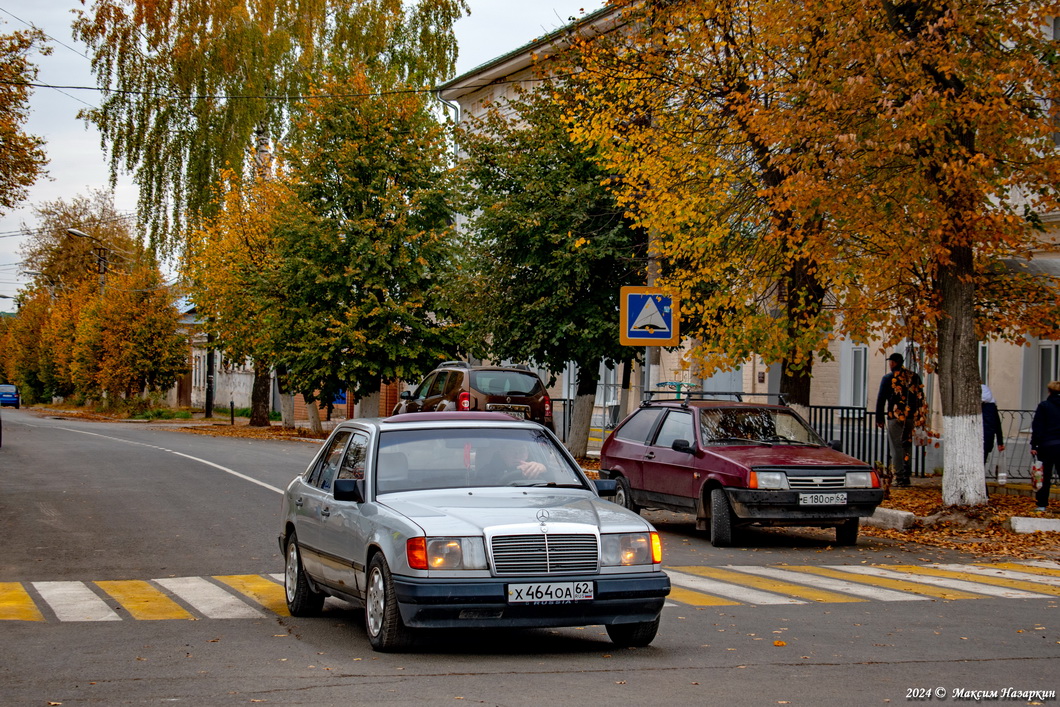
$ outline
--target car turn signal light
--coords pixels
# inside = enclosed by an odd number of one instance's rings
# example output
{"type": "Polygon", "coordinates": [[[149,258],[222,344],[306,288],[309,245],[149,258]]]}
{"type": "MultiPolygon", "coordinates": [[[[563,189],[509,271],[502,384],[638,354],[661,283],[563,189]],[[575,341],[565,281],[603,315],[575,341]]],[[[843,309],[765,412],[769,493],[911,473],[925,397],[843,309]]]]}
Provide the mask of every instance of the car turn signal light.
{"type": "Polygon", "coordinates": [[[409,566],[413,569],[417,569],[424,570],[428,569],[426,542],[426,537],[413,537],[406,540],[406,553],[409,566]]]}

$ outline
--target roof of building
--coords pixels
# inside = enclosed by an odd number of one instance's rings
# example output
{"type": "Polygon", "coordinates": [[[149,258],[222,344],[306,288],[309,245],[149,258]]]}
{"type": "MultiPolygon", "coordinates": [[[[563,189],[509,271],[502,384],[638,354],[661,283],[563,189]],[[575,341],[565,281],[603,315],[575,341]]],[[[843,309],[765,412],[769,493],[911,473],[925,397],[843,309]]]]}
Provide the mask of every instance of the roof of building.
{"type": "Polygon", "coordinates": [[[443,100],[454,100],[500,80],[532,65],[556,49],[561,49],[569,45],[570,37],[573,33],[585,34],[603,31],[607,21],[613,19],[618,15],[614,7],[605,7],[586,15],[552,32],[537,38],[524,45],[485,63],[436,87],[435,91],[443,100]]]}

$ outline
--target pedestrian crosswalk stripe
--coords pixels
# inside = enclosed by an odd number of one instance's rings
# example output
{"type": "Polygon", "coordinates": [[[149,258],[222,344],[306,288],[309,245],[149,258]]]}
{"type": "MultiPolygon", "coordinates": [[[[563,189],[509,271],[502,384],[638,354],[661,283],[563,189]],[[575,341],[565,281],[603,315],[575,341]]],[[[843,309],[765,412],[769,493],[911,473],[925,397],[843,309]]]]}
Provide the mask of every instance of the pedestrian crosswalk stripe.
{"type": "Polygon", "coordinates": [[[852,566],[834,566],[830,567],[812,566],[788,566],[787,569],[825,577],[829,577],[893,590],[912,595],[939,598],[947,600],[984,598],[984,595],[965,592],[949,588],[932,586],[911,581],[889,577],[858,574],[852,566]]]}
{"type": "Polygon", "coordinates": [[[231,619],[258,618],[262,616],[261,612],[219,586],[202,577],[159,578],[153,581],[182,600],[208,619],[231,619]]]}
{"type": "Polygon", "coordinates": [[[740,603],[765,605],[782,604],[804,604],[808,602],[793,598],[740,586],[697,575],[701,573],[687,574],[676,570],[695,570],[708,568],[698,568],[682,567],[675,569],[666,567],[666,572],[670,579],[672,585],[692,590],[702,594],[714,597],[724,597],[735,600],[740,603]]]}
{"type": "Polygon", "coordinates": [[[955,567],[949,566],[945,567],[898,566],[893,569],[936,577],[943,577],[989,585],[1010,590],[1026,592],[1033,596],[1027,597],[1021,597],[1015,596],[1010,598],[1034,598],[1035,594],[1038,598],[1044,594],[1060,595],[1060,588],[1054,587],[1039,583],[1035,583],[996,576],[985,576],[966,571],[959,566],[955,567]]]}
{"type": "Polygon", "coordinates": [[[683,567],[678,569],[692,574],[755,589],[822,603],[851,603],[865,601],[862,598],[784,581],[750,574],[745,572],[748,568],[728,566],[724,568],[706,567],[683,567]]]}
{"type": "Polygon", "coordinates": [[[915,566],[901,566],[899,570],[890,569],[891,566],[831,566],[836,569],[846,569],[850,571],[879,576],[899,576],[916,582],[949,588],[988,596],[1008,598],[1045,598],[1045,594],[1038,594],[1012,589],[996,587],[985,583],[934,576],[930,576],[926,573],[918,572],[922,568],[915,566]]]}
{"type": "Polygon", "coordinates": [[[194,620],[194,616],[179,604],[148,582],[137,580],[128,580],[124,581],[99,581],[95,584],[117,601],[136,620],[166,620],[177,619],[194,620]]]}
{"type": "Polygon", "coordinates": [[[677,573],[669,573],[671,576],[671,591],[669,595],[670,599],[686,604],[696,606],[715,606],[738,605],[742,602],[723,598],[684,588],[676,585],[676,581],[673,575],[677,573]]]}
{"type": "Polygon", "coordinates": [[[287,608],[284,588],[276,582],[259,575],[229,575],[227,576],[216,576],[215,578],[247,596],[253,599],[267,609],[282,616],[290,616],[287,608]]]}
{"type": "Polygon", "coordinates": [[[76,581],[44,581],[31,583],[60,621],[120,621],[121,617],[114,611],[84,583],[76,581]]]}
{"type": "Polygon", "coordinates": [[[42,621],[45,619],[29,594],[20,583],[4,582],[0,584],[0,620],[42,621]]]}
{"type": "Polygon", "coordinates": [[[807,575],[801,573],[794,568],[788,567],[752,567],[744,566],[741,571],[791,582],[804,583],[811,583],[816,587],[827,590],[853,595],[867,600],[886,601],[930,600],[925,596],[906,593],[832,577],[807,575]]]}
{"type": "MultiPolygon", "coordinates": [[[[814,602],[910,601],[934,599],[1054,599],[1060,595],[1060,565],[1046,563],[871,565],[684,566],[664,568],[672,584],[667,606],[804,605],[814,602]]],[[[148,580],[4,582],[0,584],[0,621],[98,621],[188,619],[231,619],[262,618],[268,612],[288,617],[283,584],[283,573],[258,575],[230,575],[207,577],[173,577],[148,580]]]]}
{"type": "MultiPolygon", "coordinates": [[[[985,566],[1012,570],[1035,575],[1042,575],[1048,577],[1060,577],[1060,569],[1053,563],[1046,565],[1041,565],[1035,562],[1028,562],[1026,563],[999,563],[985,566]]],[[[1039,579],[1038,581],[1044,581],[1039,579]]]]}

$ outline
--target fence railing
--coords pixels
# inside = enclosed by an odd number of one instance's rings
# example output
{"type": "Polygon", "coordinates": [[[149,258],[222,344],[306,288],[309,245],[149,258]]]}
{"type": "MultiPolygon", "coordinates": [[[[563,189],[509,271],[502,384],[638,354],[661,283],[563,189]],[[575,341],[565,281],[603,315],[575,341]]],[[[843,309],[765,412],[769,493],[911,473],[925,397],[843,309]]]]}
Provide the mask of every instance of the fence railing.
{"type": "MultiPolygon", "coordinates": [[[[877,462],[890,464],[890,451],[885,430],[875,427],[875,413],[864,408],[836,406],[810,406],[808,422],[826,441],[839,440],[845,453],[871,464],[877,462]]],[[[987,479],[995,479],[999,471],[1005,471],[1010,479],[1029,479],[1033,458],[1029,449],[1030,426],[1034,411],[1028,410],[1000,410],[1005,449],[1003,453],[995,448],[985,462],[987,479]]],[[[913,475],[924,476],[926,469],[928,447],[913,447],[913,475]]]]}
{"type": "MultiPolygon", "coordinates": [[[[886,429],[881,429],[876,426],[874,413],[865,408],[842,406],[810,406],[808,421],[813,429],[828,442],[839,440],[843,452],[869,464],[878,462],[886,465],[890,464],[890,446],[887,439],[886,429]]],[[[912,475],[924,477],[926,464],[926,448],[914,446],[912,456],[912,475]]]]}

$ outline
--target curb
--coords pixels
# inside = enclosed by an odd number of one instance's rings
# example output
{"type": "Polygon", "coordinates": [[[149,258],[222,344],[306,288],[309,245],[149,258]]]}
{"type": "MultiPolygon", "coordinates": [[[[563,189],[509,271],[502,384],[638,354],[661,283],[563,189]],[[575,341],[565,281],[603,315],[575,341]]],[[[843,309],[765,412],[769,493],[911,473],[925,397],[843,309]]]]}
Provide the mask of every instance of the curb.
{"type": "Polygon", "coordinates": [[[1023,534],[1042,531],[1047,532],[1060,532],[1060,519],[1021,517],[1014,516],[1010,518],[1010,526],[1013,532],[1023,534]]]}
{"type": "Polygon", "coordinates": [[[901,530],[905,530],[912,526],[916,516],[911,512],[879,507],[877,507],[874,513],[871,517],[861,518],[861,524],[888,529],[901,530]]]}

